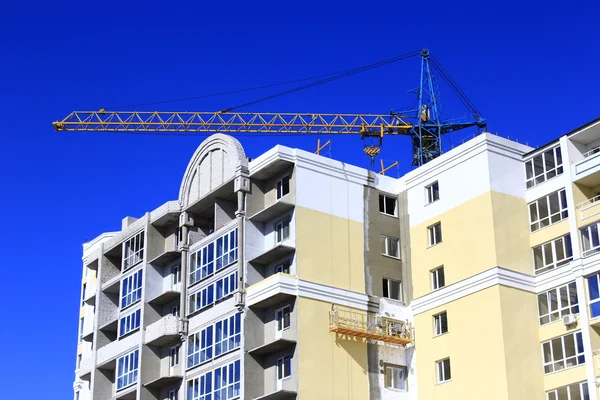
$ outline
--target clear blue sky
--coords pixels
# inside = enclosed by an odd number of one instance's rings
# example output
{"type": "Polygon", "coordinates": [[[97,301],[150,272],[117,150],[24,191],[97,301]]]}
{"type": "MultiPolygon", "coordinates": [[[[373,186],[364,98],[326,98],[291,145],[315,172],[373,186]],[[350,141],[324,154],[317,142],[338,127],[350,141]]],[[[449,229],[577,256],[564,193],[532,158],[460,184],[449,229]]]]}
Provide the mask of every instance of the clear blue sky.
{"type": "MultiPolygon", "coordinates": [[[[2,381],[26,390],[26,398],[70,399],[74,374],[82,243],[105,231],[118,230],[125,215],[137,216],[177,197],[181,176],[201,137],[166,137],[97,133],[55,133],[50,123],[77,109],[91,109],[183,97],[249,87],[346,69],[428,46],[487,118],[490,130],[538,146],[600,115],[598,5],[587,6],[579,2],[486,2],[482,1],[378,2],[328,2],[307,0],[300,2],[166,2],[131,5],[126,2],[4,2],[0,16],[0,103],[2,140],[0,241],[3,250],[1,303],[6,313],[0,332],[4,362],[0,367],[2,381]],[[34,381],[22,371],[41,371],[34,381]]],[[[285,111],[382,113],[411,103],[405,92],[417,85],[419,62],[415,59],[257,106],[255,111],[285,111]]],[[[255,156],[278,143],[314,151],[317,138],[254,137],[241,139],[249,156],[255,156]]],[[[219,110],[266,93],[253,93],[166,105],[156,109],[191,110],[219,110]]],[[[368,167],[359,137],[335,137],[331,155],[341,160],[368,167]]],[[[388,139],[382,155],[387,161],[400,160],[403,172],[410,167],[408,139],[388,139]]],[[[448,104],[454,100],[446,91],[448,104]]],[[[460,142],[461,133],[451,138],[460,142]]]]}

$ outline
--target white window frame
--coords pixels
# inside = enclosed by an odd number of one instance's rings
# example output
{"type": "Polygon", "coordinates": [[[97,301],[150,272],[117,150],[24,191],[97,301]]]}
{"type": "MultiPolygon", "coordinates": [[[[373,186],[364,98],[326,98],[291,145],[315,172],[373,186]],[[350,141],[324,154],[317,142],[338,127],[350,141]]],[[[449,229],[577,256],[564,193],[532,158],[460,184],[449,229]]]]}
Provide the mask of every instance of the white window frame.
{"type": "Polygon", "coordinates": [[[216,303],[231,296],[237,291],[238,287],[238,273],[237,271],[233,273],[225,276],[221,278],[214,283],[214,302],[216,303]],[[221,291],[219,294],[219,289],[221,291]]]}
{"type": "Polygon", "coordinates": [[[567,264],[573,259],[570,234],[568,234],[539,245],[532,248],[532,252],[534,269],[534,274],[538,275],[567,264]],[[559,260],[558,257],[559,253],[562,253],[563,257],[559,260]],[[541,260],[541,265],[537,265],[539,264],[537,260],[541,260]]]}
{"type": "Polygon", "coordinates": [[[233,362],[221,367],[216,368],[213,373],[214,379],[214,383],[213,388],[214,392],[213,399],[218,398],[222,400],[226,400],[236,398],[240,396],[241,382],[241,363],[239,359],[233,362]],[[240,379],[235,380],[235,375],[237,374],[240,379]]]}
{"type": "Polygon", "coordinates": [[[190,287],[202,281],[237,262],[238,254],[238,228],[230,230],[204,245],[190,255],[189,264],[188,282],[187,286],[190,287]]]}
{"type": "Polygon", "coordinates": [[[600,318],[600,312],[595,316],[593,308],[597,306],[600,302],[600,273],[596,273],[587,277],[586,280],[588,288],[589,308],[590,314],[590,319],[600,318]],[[592,291],[590,286],[592,281],[596,282],[595,286],[598,287],[598,291],[599,295],[595,298],[592,297],[592,291]]]}
{"type": "Polygon", "coordinates": [[[579,308],[577,291],[575,282],[571,282],[538,294],[537,299],[539,322],[540,325],[545,325],[559,320],[566,315],[571,314],[579,314],[579,308]],[[542,304],[541,300],[545,298],[547,311],[542,313],[542,304]],[[574,299],[576,303],[572,303],[574,299]]]}
{"type": "Polygon", "coordinates": [[[176,266],[171,267],[171,283],[173,288],[176,288],[177,286],[181,281],[181,269],[180,265],[176,265],[176,266]]]}
{"type": "Polygon", "coordinates": [[[178,400],[178,391],[175,389],[171,389],[173,390],[169,390],[168,395],[168,400],[178,400]]]}
{"type": "Polygon", "coordinates": [[[141,325],[141,309],[139,308],[135,310],[124,315],[119,318],[118,327],[118,337],[119,339],[139,329],[141,325]],[[121,328],[124,326],[125,328],[124,332],[121,332],[121,328]]]}
{"type": "Polygon", "coordinates": [[[117,359],[116,384],[116,390],[120,391],[133,385],[137,383],[138,379],[139,359],[139,350],[135,350],[122,356],[117,359]],[[122,379],[124,384],[119,385],[122,379]]]}
{"type": "Polygon", "coordinates": [[[289,174],[287,174],[282,177],[276,183],[276,196],[277,200],[279,200],[289,194],[290,190],[290,184],[291,178],[289,174]],[[285,191],[286,187],[286,182],[287,184],[287,192],[283,193],[285,191]]]}
{"type": "Polygon", "coordinates": [[[291,308],[290,304],[275,310],[275,320],[276,332],[281,332],[289,329],[291,325],[291,308]],[[285,318],[287,314],[287,319],[285,318]],[[287,326],[286,324],[287,321],[287,326]]]}
{"type": "Polygon", "coordinates": [[[581,238],[582,248],[582,257],[587,257],[596,254],[600,251],[600,222],[596,222],[586,226],[579,229],[581,238]],[[592,247],[585,248],[589,246],[592,247]]]}
{"type": "Polygon", "coordinates": [[[291,263],[292,265],[291,259],[287,259],[275,265],[274,273],[284,273],[289,274],[291,269],[291,263]]]}
{"type": "Polygon", "coordinates": [[[213,371],[209,371],[205,373],[187,381],[186,390],[187,388],[187,400],[205,400],[212,399],[213,378],[213,371]],[[193,392],[197,392],[198,396],[193,396],[193,392]],[[212,389],[207,390],[208,386],[212,389]]]}
{"type": "Polygon", "coordinates": [[[215,302],[214,284],[210,284],[189,295],[188,300],[188,316],[200,311],[213,305],[215,302]]]}
{"type": "Polygon", "coordinates": [[[121,286],[120,293],[121,293],[119,306],[121,310],[125,309],[140,301],[142,297],[143,277],[143,269],[141,269],[126,277],[121,280],[121,286]]]}
{"type": "Polygon", "coordinates": [[[438,222],[428,227],[427,226],[428,240],[428,246],[431,247],[443,242],[443,239],[441,222],[438,222]],[[438,228],[439,226],[439,234],[440,235],[436,234],[436,228],[438,228]],[[439,235],[439,241],[438,239],[437,235],[438,237],[439,235]]]}
{"type": "Polygon", "coordinates": [[[527,189],[531,188],[563,173],[562,153],[559,145],[538,154],[525,162],[525,176],[527,189]],[[550,155],[546,153],[551,153],[554,160],[554,167],[549,168],[546,164],[546,159],[550,155]],[[535,166],[536,161],[541,162],[542,171],[536,175],[535,166]],[[561,161],[557,162],[558,158],[561,161]]]}
{"type": "Polygon", "coordinates": [[[530,232],[534,232],[568,218],[567,198],[565,189],[564,188],[548,194],[528,204],[528,209],[530,224],[530,232]],[[559,210],[553,213],[551,210],[551,199],[555,199],[559,210]],[[548,214],[542,217],[539,210],[545,208],[548,214]]]}
{"type": "Polygon", "coordinates": [[[384,385],[386,389],[402,392],[407,392],[407,376],[408,370],[406,366],[397,365],[393,364],[384,364],[384,385]],[[395,387],[394,383],[399,383],[400,382],[400,388],[395,387]],[[399,377],[399,381],[397,382],[395,378],[399,377]],[[396,374],[393,373],[396,372],[396,374]]]}
{"type": "Polygon", "coordinates": [[[398,217],[398,203],[397,198],[398,197],[382,193],[379,193],[379,213],[389,216],[398,217]],[[393,202],[393,210],[389,213],[387,201],[390,198],[393,202]]]}
{"type": "Polygon", "coordinates": [[[449,329],[448,326],[448,322],[447,311],[443,311],[433,316],[434,334],[435,337],[443,335],[448,333],[449,329]],[[444,317],[446,322],[445,327],[445,332],[444,329],[443,319],[444,317]]]}
{"type": "Polygon", "coordinates": [[[380,239],[382,255],[396,259],[400,259],[400,240],[401,239],[385,235],[380,235],[380,239]],[[391,252],[395,247],[397,256],[394,256],[391,252]],[[396,246],[393,245],[395,240],[396,246]]]}
{"type": "Polygon", "coordinates": [[[447,358],[440,360],[436,361],[436,369],[437,383],[440,384],[448,382],[452,380],[451,366],[450,359],[451,358],[447,358]],[[446,374],[444,367],[444,363],[448,362],[448,371],[450,376],[447,377],[446,374]]]}
{"type": "Polygon", "coordinates": [[[144,251],[145,231],[141,231],[123,242],[122,247],[122,264],[123,266],[122,271],[125,271],[133,267],[143,261],[144,257],[144,251]]]}
{"type": "Polygon", "coordinates": [[[274,223],[275,243],[277,244],[281,243],[286,240],[290,238],[291,222],[291,216],[286,216],[286,217],[274,223]],[[287,229],[287,237],[286,234],[286,227],[287,229]]]}
{"type": "Polygon", "coordinates": [[[180,364],[179,363],[180,361],[179,356],[180,358],[179,351],[181,345],[178,345],[170,347],[169,351],[169,355],[170,361],[169,359],[170,366],[171,368],[175,367],[180,364]]]}
{"type": "Polygon", "coordinates": [[[435,181],[425,187],[425,205],[427,205],[437,201],[440,199],[439,190],[439,182],[435,181]]]}
{"type": "Polygon", "coordinates": [[[292,356],[288,355],[277,359],[276,366],[276,375],[278,382],[283,380],[288,379],[292,376],[292,356]]]}
{"type": "Polygon", "coordinates": [[[241,313],[237,313],[215,323],[214,333],[215,337],[213,342],[214,344],[214,351],[215,357],[217,357],[237,349],[241,346],[241,313]]]}
{"type": "Polygon", "coordinates": [[[237,261],[238,247],[238,230],[234,229],[221,236],[215,240],[215,251],[214,255],[215,263],[215,273],[224,269],[237,261]]]}
{"type": "Polygon", "coordinates": [[[542,355],[544,370],[545,375],[555,372],[573,368],[580,365],[585,364],[585,356],[583,350],[578,353],[578,340],[582,342],[582,331],[577,331],[568,334],[550,339],[541,343],[542,355]],[[566,354],[565,339],[570,336],[572,336],[574,345],[575,354],[571,356],[567,357],[566,354]],[[554,344],[556,341],[560,341],[561,350],[562,354],[562,358],[555,358],[554,353],[554,344]],[[550,351],[550,361],[546,360],[544,348],[547,344],[550,351]],[[576,364],[567,366],[567,360],[574,360],[576,364]],[[557,368],[557,364],[562,364],[563,364],[562,368],[557,368]]]}
{"type": "Polygon", "coordinates": [[[214,355],[214,325],[209,325],[198,331],[189,335],[188,338],[188,344],[186,360],[186,369],[191,369],[203,364],[213,359],[214,355]]]}
{"type": "Polygon", "coordinates": [[[546,393],[547,397],[547,400],[559,400],[559,392],[561,389],[565,389],[567,396],[569,400],[585,400],[590,398],[589,393],[587,381],[581,381],[583,382],[578,382],[547,391],[546,393]],[[571,393],[573,387],[579,386],[579,391],[580,395],[578,398],[574,397],[576,395],[571,393]]]}
{"type": "Polygon", "coordinates": [[[402,283],[400,280],[388,278],[383,278],[382,280],[382,284],[383,288],[382,297],[398,301],[403,301],[403,292],[402,283]],[[399,298],[398,299],[391,297],[392,293],[392,285],[397,283],[398,287],[398,294],[399,298]],[[387,297],[386,294],[386,290],[387,292],[387,297]]]}
{"type": "Polygon", "coordinates": [[[432,291],[434,291],[442,288],[446,286],[445,281],[445,270],[443,265],[430,270],[430,274],[431,280],[431,285],[432,291]]]}

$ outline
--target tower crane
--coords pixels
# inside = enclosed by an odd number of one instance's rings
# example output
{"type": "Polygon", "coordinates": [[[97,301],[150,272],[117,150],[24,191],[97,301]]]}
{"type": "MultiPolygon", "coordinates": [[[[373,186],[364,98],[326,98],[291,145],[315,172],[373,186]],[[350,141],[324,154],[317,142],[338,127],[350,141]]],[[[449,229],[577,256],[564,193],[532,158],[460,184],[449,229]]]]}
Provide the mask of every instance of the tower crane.
{"type": "Polygon", "coordinates": [[[102,109],[95,111],[74,111],[60,121],[52,122],[56,131],[93,131],[143,133],[153,133],[222,132],[234,134],[256,133],[273,134],[358,134],[371,143],[364,146],[364,152],[372,158],[379,154],[384,135],[405,135],[411,138],[413,154],[412,165],[421,166],[442,154],[442,134],[470,127],[486,128],[486,121],[479,112],[437,60],[431,56],[429,50],[424,49],[391,59],[343,72],[334,76],[236,107],[214,112],[113,111],[102,109]],[[337,79],[413,56],[421,56],[421,70],[419,86],[415,91],[417,95],[415,110],[391,111],[387,114],[324,114],[302,113],[259,113],[234,111],[236,109],[337,79]],[[431,70],[435,69],[470,112],[471,117],[464,120],[447,120],[442,117],[439,88],[431,70]]]}

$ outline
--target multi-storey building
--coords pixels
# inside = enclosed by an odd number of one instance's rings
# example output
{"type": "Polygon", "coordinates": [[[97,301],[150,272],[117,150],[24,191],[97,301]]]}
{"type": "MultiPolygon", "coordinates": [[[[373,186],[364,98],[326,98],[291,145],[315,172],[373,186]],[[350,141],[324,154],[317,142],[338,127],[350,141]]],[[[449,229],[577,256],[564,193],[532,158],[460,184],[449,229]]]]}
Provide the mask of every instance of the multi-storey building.
{"type": "Polygon", "coordinates": [[[205,140],[195,152],[184,175],[178,198],[139,218],[124,218],[121,231],[106,233],[84,245],[82,293],[75,389],[75,399],[203,400],[222,399],[481,399],[598,400],[600,333],[600,179],[600,118],[536,149],[490,134],[484,133],[397,179],[296,149],[278,146],[250,161],[236,139],[219,133],[205,140]]]}

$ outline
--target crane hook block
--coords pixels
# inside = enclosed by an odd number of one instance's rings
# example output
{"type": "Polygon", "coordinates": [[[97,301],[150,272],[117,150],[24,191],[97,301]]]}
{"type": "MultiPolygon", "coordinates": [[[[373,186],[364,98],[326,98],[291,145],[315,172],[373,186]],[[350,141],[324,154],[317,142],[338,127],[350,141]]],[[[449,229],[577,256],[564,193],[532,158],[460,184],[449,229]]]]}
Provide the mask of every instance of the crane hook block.
{"type": "Polygon", "coordinates": [[[371,146],[364,147],[363,152],[364,150],[364,153],[372,158],[373,158],[380,153],[380,147],[374,146],[371,145],[371,146]]]}

